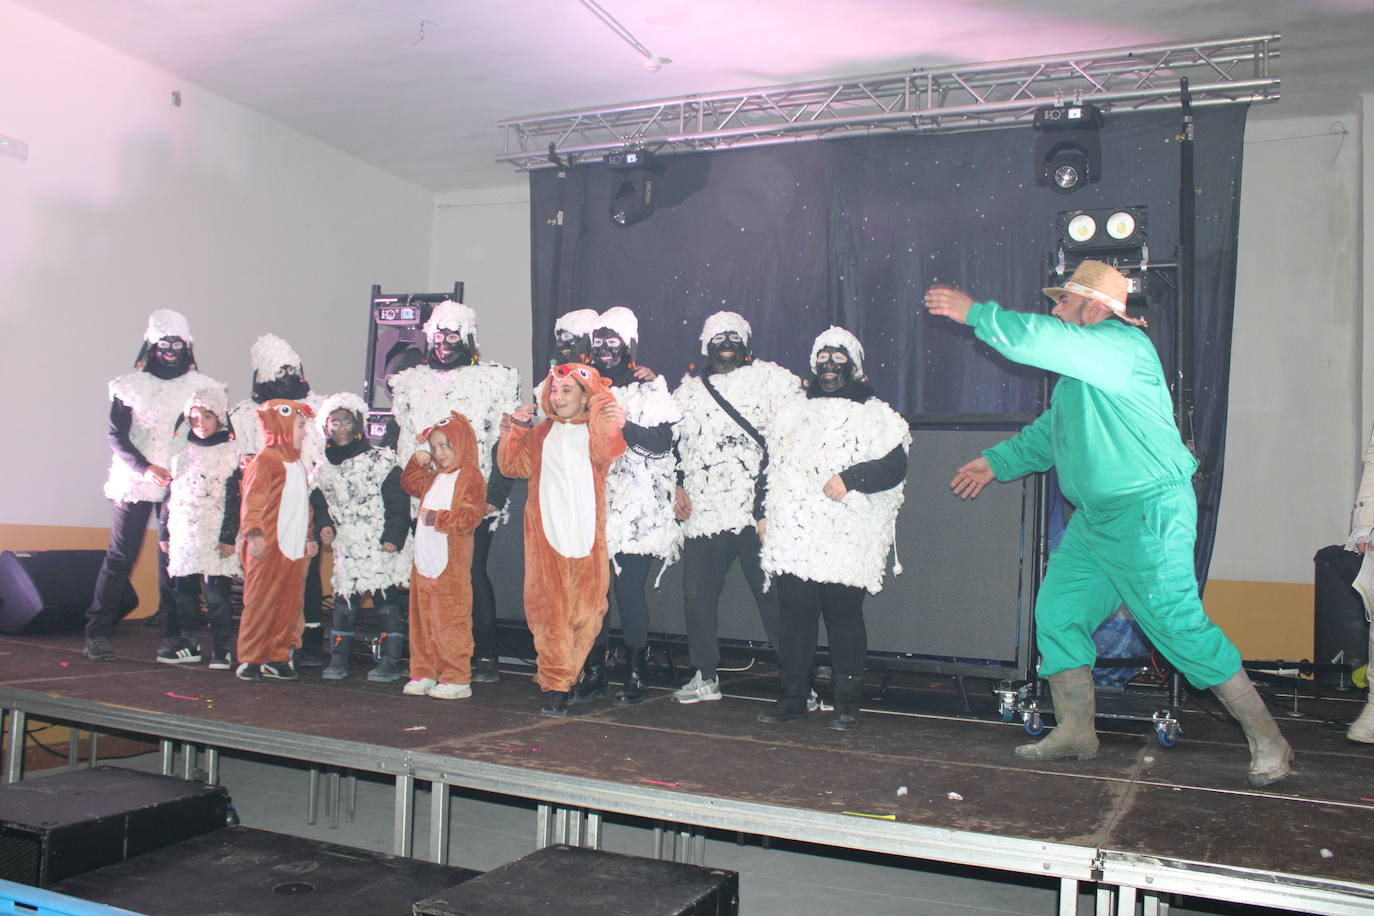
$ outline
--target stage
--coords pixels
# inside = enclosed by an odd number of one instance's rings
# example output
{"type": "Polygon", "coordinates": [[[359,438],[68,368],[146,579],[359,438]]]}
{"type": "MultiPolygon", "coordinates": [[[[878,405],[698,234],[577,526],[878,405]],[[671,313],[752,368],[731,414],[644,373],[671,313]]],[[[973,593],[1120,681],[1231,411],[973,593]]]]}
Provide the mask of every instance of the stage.
{"type": "MultiPolygon", "coordinates": [[[[1356,703],[1301,700],[1302,718],[1278,717],[1297,754],[1296,774],[1268,790],[1250,790],[1243,781],[1247,755],[1240,728],[1218,716],[1214,705],[1191,702],[1182,707],[1182,742],[1165,750],[1143,722],[1104,722],[1101,755],[1091,762],[1032,763],[1015,760],[1010,750],[1027,739],[1021,724],[1001,724],[985,685],[969,682],[972,710],[965,710],[951,679],[925,674],[899,674],[881,699],[872,679],[861,728],[848,734],[829,730],[824,711],[801,723],[769,727],[754,720],[774,685],[766,673],[724,675],[725,701],[680,707],[657,688],[641,706],[618,708],[605,698],[574,706],[567,720],[540,719],[538,693],[526,673],[508,665],[499,684],[475,685],[472,699],[457,701],[402,697],[399,684],[367,684],[360,659],[349,681],[325,682],[311,669],[298,682],[249,684],[203,666],[154,663],[155,629],[126,624],[115,633],[121,660],[101,665],[80,657],[80,634],[0,638],[0,707],[7,711],[7,735],[20,734],[30,719],[147,736],[162,741],[164,770],[173,773],[179,745],[185,775],[203,767],[215,782],[218,750],[231,749],[308,763],[322,771],[367,771],[395,780],[394,852],[411,855],[416,783],[438,783],[536,801],[535,842],[598,846],[603,813],[662,823],[657,854],[693,861],[704,847],[704,829],[718,829],[1059,879],[1061,913],[1075,912],[1080,883],[1096,886],[1099,912],[1156,912],[1161,895],[1178,894],[1317,913],[1374,913],[1374,748],[1352,744],[1327,719],[1354,716],[1356,703]]],[[[433,792],[430,849],[446,850],[448,792],[433,792]]],[[[20,778],[22,742],[7,741],[4,777],[20,778]]]]}

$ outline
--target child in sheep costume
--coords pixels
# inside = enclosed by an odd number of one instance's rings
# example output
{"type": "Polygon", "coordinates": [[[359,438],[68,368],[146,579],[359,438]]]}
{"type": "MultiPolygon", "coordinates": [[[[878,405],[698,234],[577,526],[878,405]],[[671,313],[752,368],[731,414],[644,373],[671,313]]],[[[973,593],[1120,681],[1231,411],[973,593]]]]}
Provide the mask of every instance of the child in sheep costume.
{"type": "Polygon", "coordinates": [[[573,363],[591,363],[591,334],[599,325],[600,315],[595,309],[585,308],[571,311],[555,319],[553,353],[550,362],[551,366],[573,363]]]}
{"type": "MultiPolygon", "coordinates": [[[[613,698],[618,705],[636,704],[644,700],[649,624],[649,610],[645,592],[652,559],[661,558],[665,567],[675,561],[680,549],[680,533],[672,512],[673,489],[672,430],[682,417],[662,378],[634,362],[639,336],[637,318],[630,309],[615,306],[595,318],[590,338],[592,363],[611,384],[610,390],[625,412],[626,420],[622,431],[627,448],[612,466],[606,485],[607,513],[606,538],[613,563],[615,599],[626,649],[626,666],[622,687],[613,698]]],[[[573,693],[573,703],[605,694],[608,690],[606,665],[607,633],[604,625],[573,693]]]]}
{"type": "MultiPolygon", "coordinates": [[[[166,498],[170,476],[167,466],[175,427],[186,401],[195,391],[218,384],[196,370],[191,331],[186,318],[175,310],[161,309],[150,314],[134,370],[111,380],[108,389],[111,402],[107,438],[113,454],[104,491],[112,506],[111,536],[86,615],[84,655],[92,660],[111,661],[117,657],[111,642],[115,613],[142,545],[147,524],[157,504],[166,498]]],[[[179,644],[175,594],[166,568],[167,555],[159,550],[159,606],[163,640],[179,644]]]]}
{"type": "Polygon", "coordinates": [[[861,609],[866,591],[876,594],[881,588],[886,561],[894,543],[896,515],[902,504],[910,436],[908,423],[873,392],[863,375],[863,349],[856,337],[843,328],[831,327],[816,338],[811,351],[811,375],[805,397],[787,403],[770,429],[765,517],[758,527],[763,541],[762,567],[778,591],[781,612],[778,651],[781,674],[781,699],[759,719],[772,724],[805,718],[820,616],[825,618],[832,666],[836,714],[829,726],[846,731],[856,726],[868,643],[861,609]]]}
{"type": "Polygon", "coordinates": [[[459,700],[471,695],[473,635],[472,630],[472,579],[473,533],[487,512],[486,482],[477,459],[477,443],[471,424],[460,414],[453,412],[419,434],[430,448],[416,451],[408,461],[401,480],[404,490],[419,500],[410,593],[410,618],[411,634],[410,679],[402,691],[407,695],[459,700]]]}
{"type": "Polygon", "coordinates": [[[717,673],[719,661],[718,604],[725,577],[736,559],[754,596],[768,642],[778,645],[778,604],[776,591],[765,590],[765,578],[760,565],[760,545],[754,522],[761,503],[766,435],[785,404],[802,396],[801,380],[779,365],[752,357],[750,324],[738,313],[723,310],[707,317],[700,336],[700,353],[706,364],[686,374],[673,396],[684,418],[676,428],[677,482],[674,509],[686,540],[682,549],[684,605],[690,659],[697,672],[673,697],[680,704],[721,699],[717,673]],[[725,410],[724,401],[740,416],[738,420],[725,410]]]}
{"type": "Polygon", "coordinates": [[[418,434],[437,418],[456,411],[469,420],[476,435],[479,465],[487,481],[488,521],[475,532],[473,548],[473,629],[476,663],[473,679],[478,682],[495,681],[499,678],[495,594],[486,566],[494,531],[505,518],[511,482],[499,472],[494,460],[501,415],[517,408],[520,402],[520,383],[517,371],[507,366],[480,361],[476,313],[469,307],[449,300],[437,304],[423,327],[427,348],[426,362],[397,373],[390,381],[394,415],[399,428],[397,450],[399,463],[404,466],[418,445],[418,434]]]}
{"type": "MultiPolygon", "coordinates": [[[[250,459],[263,447],[255,410],[269,399],[284,399],[306,403],[318,417],[322,398],[312,391],[304,373],[302,358],[288,342],[275,334],[268,333],[257,338],[250,348],[252,371],[251,396],[239,402],[232,409],[230,419],[245,459],[250,459]]],[[[309,563],[303,597],[304,626],[301,650],[295,659],[299,665],[317,668],[324,663],[323,648],[321,559],[317,553],[309,563]]],[[[299,446],[303,465],[310,473],[323,458],[323,440],[316,424],[310,423],[299,446]]]]}
{"type": "Polygon", "coordinates": [[[321,543],[333,551],[332,580],[334,603],[329,662],[321,676],[328,681],[347,678],[356,624],[365,593],[369,592],[380,624],[380,661],[367,675],[369,681],[390,682],[406,676],[401,663],[404,651],[403,593],[411,572],[412,544],[408,538],[411,519],[410,498],[401,486],[401,474],[393,448],[372,448],[364,432],[365,402],[356,393],[340,392],[325,399],[315,419],[325,442],[325,459],[314,467],[312,501],[315,522],[321,543]]]}
{"type": "Polygon", "coordinates": [[[547,419],[533,427],[535,405],[524,405],[512,416],[503,417],[498,459],[503,474],[529,480],[529,495],[524,512],[525,614],[537,654],[537,681],[544,694],[543,716],[564,717],[574,681],[599,632],[608,605],[609,565],[606,531],[607,506],[606,481],[612,464],[625,450],[623,411],[609,392],[609,381],[588,365],[570,364],[552,368],[541,389],[540,402],[547,419]]]}
{"type": "Polygon", "coordinates": [[[238,469],[240,454],[236,440],[226,422],[229,411],[227,392],[221,385],[198,390],[186,401],[178,434],[173,440],[169,469],[172,479],[169,497],[163,504],[161,544],[168,555],[168,571],[174,580],[180,636],[178,645],[161,647],[157,660],[166,663],[199,662],[202,654],[195,635],[199,627],[199,606],[202,595],[208,612],[211,635],[210,667],[217,670],[229,670],[233,640],[233,621],[230,594],[232,579],[242,575],[242,567],[235,553],[235,535],[222,524],[228,508],[237,513],[238,505],[228,506],[229,481],[238,469]]]}
{"type": "Polygon", "coordinates": [[[311,536],[308,478],[297,443],[303,439],[314,412],[305,403],[275,398],[256,408],[262,431],[261,447],[243,474],[239,556],[244,570],[243,609],[237,643],[239,664],[235,674],[241,679],[253,681],[268,678],[293,681],[297,676],[291,656],[300,645],[304,622],[301,609],[307,566],[319,547],[311,536]]]}

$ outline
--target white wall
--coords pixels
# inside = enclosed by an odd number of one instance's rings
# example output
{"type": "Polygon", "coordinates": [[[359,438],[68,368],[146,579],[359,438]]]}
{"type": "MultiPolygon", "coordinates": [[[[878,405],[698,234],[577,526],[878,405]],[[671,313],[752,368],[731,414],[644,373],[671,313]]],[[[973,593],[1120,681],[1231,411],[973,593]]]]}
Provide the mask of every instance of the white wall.
{"type": "Polygon", "coordinates": [[[108,506],[99,495],[109,454],[104,442],[107,379],[131,368],[149,310],[176,307],[191,319],[201,370],[230,384],[232,398],[246,397],[250,376],[248,346],[261,332],[276,331],[297,346],[316,391],[361,388],[370,285],[417,289],[428,279],[433,194],[163,72],[146,66],[11,2],[0,0],[0,133],[29,143],[28,161],[0,158],[0,361],[7,388],[5,447],[0,453],[0,524],[108,525],[108,506]],[[172,91],[181,91],[181,107],[171,104],[172,91]]]}
{"type": "Polygon", "coordinates": [[[440,195],[435,205],[428,291],[449,291],[456,280],[465,282],[465,302],[478,313],[481,358],[517,367],[527,397],[531,382],[531,284],[529,190],[527,178],[512,174],[512,185],[495,189],[440,195]]]}
{"type": "Polygon", "coordinates": [[[1347,116],[1250,121],[1247,129],[1242,187],[1239,257],[1224,486],[1212,578],[1301,583],[1312,582],[1312,555],[1319,547],[1344,541],[1365,438],[1360,401],[1364,328],[1361,283],[1361,225],[1362,118],[1358,111],[1347,116]]]}

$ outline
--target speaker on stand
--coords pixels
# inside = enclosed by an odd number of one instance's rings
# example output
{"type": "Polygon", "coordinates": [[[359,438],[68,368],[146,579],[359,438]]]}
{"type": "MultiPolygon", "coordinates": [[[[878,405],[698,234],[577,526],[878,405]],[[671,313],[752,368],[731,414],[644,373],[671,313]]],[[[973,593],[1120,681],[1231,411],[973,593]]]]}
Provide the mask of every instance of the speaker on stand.
{"type": "MultiPolygon", "coordinates": [[[[78,629],[84,626],[100,567],[105,554],[100,550],[50,550],[26,552],[6,551],[0,554],[0,634],[24,635],[78,629]]],[[[126,582],[124,592],[115,610],[115,620],[122,619],[138,606],[138,597],[132,586],[126,582]]]]}

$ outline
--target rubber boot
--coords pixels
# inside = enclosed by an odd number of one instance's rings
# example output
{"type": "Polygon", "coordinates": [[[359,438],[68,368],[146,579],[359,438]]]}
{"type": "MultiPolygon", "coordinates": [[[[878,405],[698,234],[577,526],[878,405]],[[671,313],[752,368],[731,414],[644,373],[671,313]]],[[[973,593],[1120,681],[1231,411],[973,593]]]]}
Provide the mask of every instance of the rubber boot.
{"type": "Polygon", "coordinates": [[[1280,732],[1275,721],[1242,668],[1225,681],[1211,688],[1231,715],[1239,721],[1246,735],[1251,757],[1248,779],[1250,785],[1257,788],[1273,783],[1289,775],[1293,757],[1291,748],[1280,732]]]}
{"type": "MultiPolygon", "coordinates": [[[[1369,686],[1369,696],[1359,716],[1352,724],[1347,733],[1347,738],[1352,741],[1363,743],[1374,743],[1374,683],[1369,686]]],[[[1369,643],[1370,653],[1366,658],[1374,660],[1374,626],[1371,626],[1369,643]]]]}
{"type": "Polygon", "coordinates": [[[331,653],[329,662],[322,672],[321,677],[326,680],[339,680],[346,679],[349,675],[349,661],[354,635],[353,631],[345,631],[333,630],[331,634],[331,653]]]}
{"type": "Polygon", "coordinates": [[[295,662],[298,667],[319,667],[325,664],[324,647],[324,630],[320,622],[306,624],[302,632],[302,640],[300,649],[296,653],[295,662]]]}
{"type": "Polygon", "coordinates": [[[582,671],[571,692],[568,702],[574,704],[587,701],[606,695],[608,691],[608,672],[606,662],[606,650],[604,646],[593,646],[582,671]]]}
{"type": "Polygon", "coordinates": [[[647,667],[648,647],[627,647],[628,654],[623,685],[614,696],[614,705],[635,705],[641,703],[646,696],[645,677],[647,667]]]}
{"type": "Polygon", "coordinates": [[[1047,678],[1050,687],[1056,721],[1056,726],[1049,736],[1035,743],[1018,746],[1014,751],[1018,758],[1047,760],[1071,759],[1086,760],[1093,759],[1097,754],[1099,744],[1095,729],[1095,691],[1090,667],[1083,666],[1055,673],[1047,678]]]}
{"type": "Polygon", "coordinates": [[[404,653],[405,642],[404,634],[397,632],[388,632],[380,635],[380,659],[378,665],[368,672],[367,680],[374,682],[392,682],[408,677],[408,670],[400,663],[404,653]]]}

